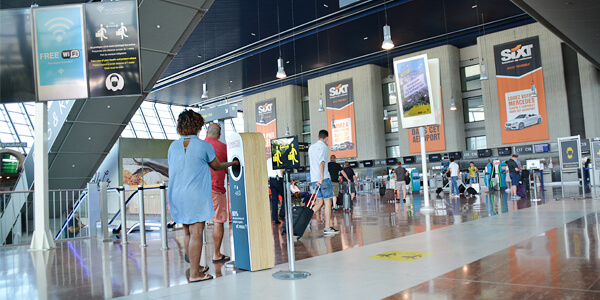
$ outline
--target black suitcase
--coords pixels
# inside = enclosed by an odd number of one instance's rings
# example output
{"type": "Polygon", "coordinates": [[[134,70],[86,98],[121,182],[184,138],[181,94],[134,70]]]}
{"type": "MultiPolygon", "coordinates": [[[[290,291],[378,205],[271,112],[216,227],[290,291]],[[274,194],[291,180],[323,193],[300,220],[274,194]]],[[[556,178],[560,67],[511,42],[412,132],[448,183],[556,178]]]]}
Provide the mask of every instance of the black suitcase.
{"type": "Polygon", "coordinates": [[[464,193],[466,189],[465,189],[464,185],[460,185],[458,188],[459,193],[463,194],[464,193]]]}
{"type": "Polygon", "coordinates": [[[443,192],[443,188],[439,187],[441,188],[437,188],[436,190],[436,194],[438,194],[438,195],[443,192]]]}
{"type": "MultiPolygon", "coordinates": [[[[321,187],[318,187],[316,192],[313,195],[306,206],[292,207],[293,230],[293,234],[298,237],[299,240],[303,235],[314,214],[312,207],[316,200],[318,191],[321,187]]],[[[282,227],[282,234],[286,232],[287,225],[285,222],[282,227]]]]}
{"type": "Polygon", "coordinates": [[[472,187],[468,187],[470,188],[466,188],[468,189],[466,190],[469,195],[473,195],[477,194],[477,191],[472,187]]]}
{"type": "Polygon", "coordinates": [[[340,192],[337,197],[336,201],[336,205],[341,206],[343,206],[343,193],[340,192]]]}
{"type": "Polygon", "coordinates": [[[517,187],[517,191],[516,192],[519,197],[523,198],[527,197],[526,189],[525,185],[521,184],[520,183],[517,187]]]}
{"type": "Polygon", "coordinates": [[[385,196],[386,190],[386,188],[387,187],[383,186],[379,188],[379,192],[380,196],[385,196]]]}

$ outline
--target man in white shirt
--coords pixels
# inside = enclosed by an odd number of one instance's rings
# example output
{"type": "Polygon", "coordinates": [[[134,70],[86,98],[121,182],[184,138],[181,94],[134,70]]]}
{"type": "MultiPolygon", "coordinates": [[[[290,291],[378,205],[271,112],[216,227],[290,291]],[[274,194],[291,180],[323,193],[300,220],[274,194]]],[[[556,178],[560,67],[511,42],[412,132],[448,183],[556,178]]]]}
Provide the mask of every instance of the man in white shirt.
{"type": "Polygon", "coordinates": [[[326,167],[329,149],[327,145],[328,139],[328,132],[325,130],[321,130],[318,135],[319,141],[311,145],[308,150],[310,165],[310,175],[313,188],[317,194],[317,200],[313,208],[313,212],[318,212],[325,202],[325,225],[324,234],[336,234],[340,232],[331,226],[332,199],[333,197],[333,186],[327,166],[326,167]]]}
{"type": "Polygon", "coordinates": [[[458,164],[454,161],[454,158],[450,158],[450,164],[448,169],[444,175],[446,175],[450,172],[451,180],[451,191],[450,196],[453,197],[459,197],[459,192],[458,188],[457,181],[459,174],[459,168],[458,164]]]}

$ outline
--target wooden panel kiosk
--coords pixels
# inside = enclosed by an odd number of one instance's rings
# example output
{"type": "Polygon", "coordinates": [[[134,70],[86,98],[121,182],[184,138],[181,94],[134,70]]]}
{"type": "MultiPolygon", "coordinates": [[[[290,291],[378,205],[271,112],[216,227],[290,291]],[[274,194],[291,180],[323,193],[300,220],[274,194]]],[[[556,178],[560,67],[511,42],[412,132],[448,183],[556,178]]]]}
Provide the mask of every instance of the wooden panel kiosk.
{"type": "Polygon", "coordinates": [[[229,171],[230,175],[230,185],[229,189],[231,206],[235,261],[235,267],[246,270],[254,271],[273,268],[275,262],[273,233],[270,218],[270,212],[268,188],[268,178],[266,160],[265,139],[261,133],[235,133],[227,137],[228,161],[239,160],[240,166],[232,166],[229,171]]]}

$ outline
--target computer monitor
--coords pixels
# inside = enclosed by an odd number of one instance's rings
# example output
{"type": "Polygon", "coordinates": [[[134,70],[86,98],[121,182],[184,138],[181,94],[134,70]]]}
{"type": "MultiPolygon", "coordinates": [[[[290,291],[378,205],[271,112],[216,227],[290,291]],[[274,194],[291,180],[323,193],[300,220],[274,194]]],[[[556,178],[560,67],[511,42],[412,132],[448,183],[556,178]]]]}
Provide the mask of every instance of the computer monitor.
{"type": "Polygon", "coordinates": [[[462,153],[460,152],[449,152],[448,154],[449,158],[460,159],[462,158],[462,153]]]}
{"type": "Polygon", "coordinates": [[[481,158],[490,157],[492,156],[492,152],[491,149],[482,149],[478,150],[478,157],[481,158]]]}
{"type": "Polygon", "coordinates": [[[354,161],[350,161],[349,164],[350,167],[354,168],[358,168],[359,166],[358,162],[354,161]]]}
{"type": "Polygon", "coordinates": [[[543,143],[545,144],[535,144],[534,147],[534,152],[537,153],[542,153],[549,152],[549,144],[547,143],[543,143]]]}
{"type": "Polygon", "coordinates": [[[414,156],[405,156],[407,157],[403,157],[403,163],[406,164],[411,164],[415,163],[416,160],[414,156]]]}
{"type": "Polygon", "coordinates": [[[397,159],[395,158],[387,158],[386,161],[386,165],[396,165],[397,163],[397,159]]]}
{"type": "Polygon", "coordinates": [[[499,147],[501,148],[497,148],[499,157],[500,156],[508,156],[512,155],[512,148],[510,147],[499,147]]]}
{"type": "Polygon", "coordinates": [[[362,161],[364,167],[373,167],[374,165],[374,161],[372,160],[364,160],[366,161],[362,161]]]}
{"type": "Polygon", "coordinates": [[[531,160],[527,160],[526,163],[527,169],[531,169],[529,170],[536,169],[541,169],[541,163],[540,159],[529,159],[531,160]]]}
{"type": "Polygon", "coordinates": [[[442,155],[440,154],[429,154],[429,162],[440,162],[442,159],[442,155]]]}

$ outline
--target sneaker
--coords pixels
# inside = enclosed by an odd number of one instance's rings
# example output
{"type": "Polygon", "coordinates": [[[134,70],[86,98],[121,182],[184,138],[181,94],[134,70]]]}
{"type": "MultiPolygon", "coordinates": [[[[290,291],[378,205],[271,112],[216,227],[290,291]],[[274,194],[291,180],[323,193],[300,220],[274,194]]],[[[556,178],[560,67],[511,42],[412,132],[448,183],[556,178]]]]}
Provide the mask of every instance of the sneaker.
{"type": "Polygon", "coordinates": [[[331,227],[327,229],[324,229],[324,234],[337,234],[341,231],[335,229],[332,227],[331,227]]]}

